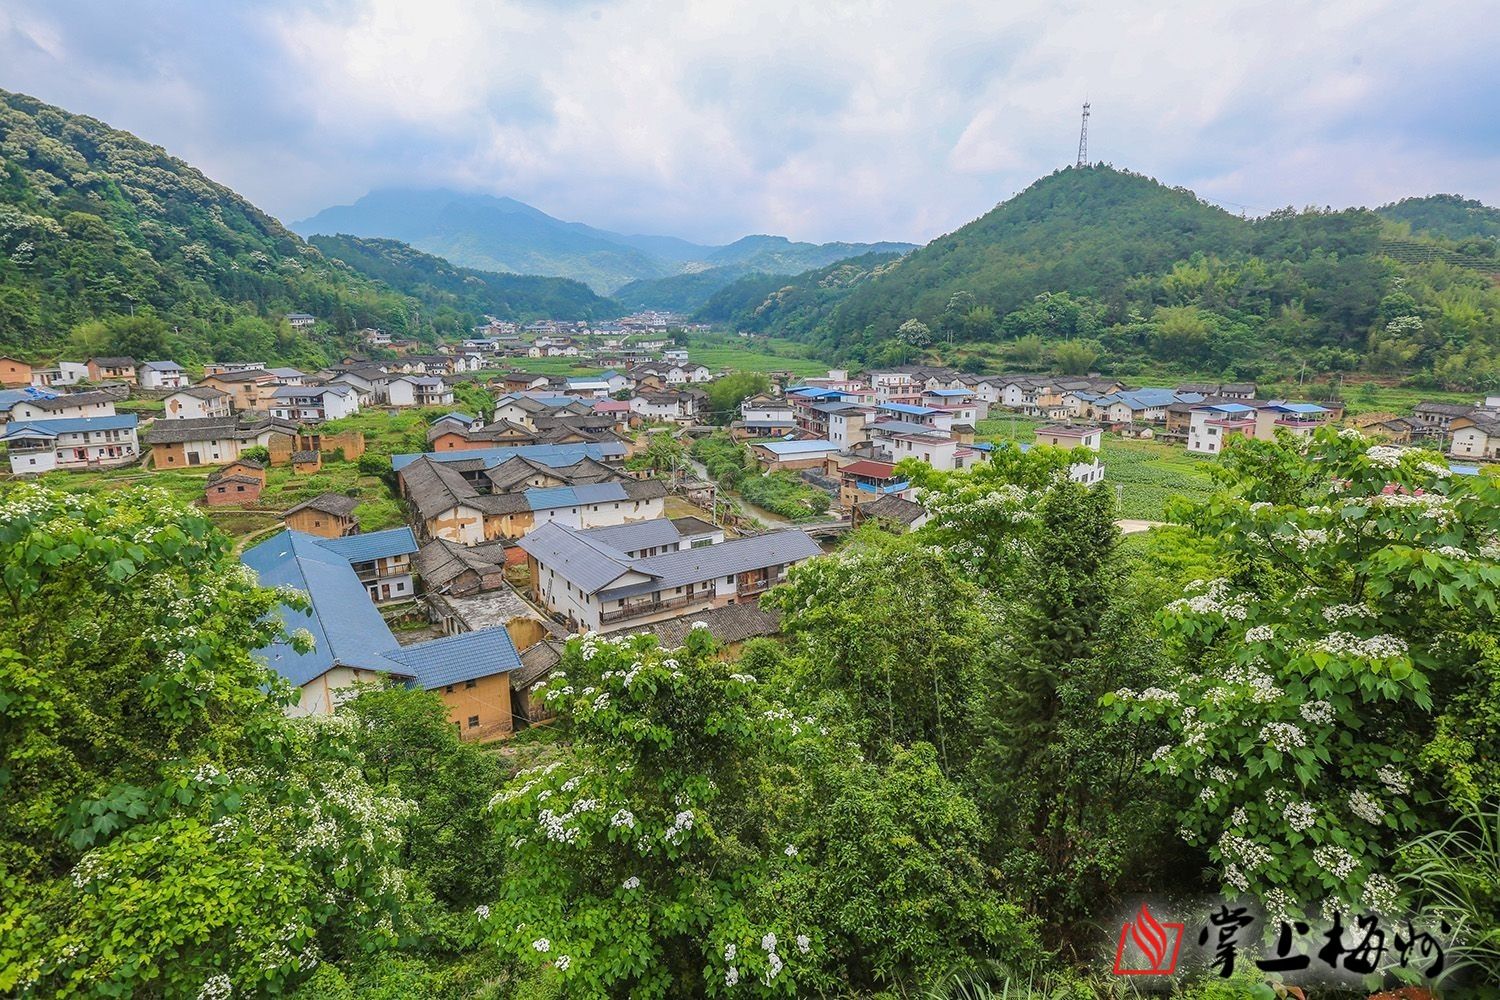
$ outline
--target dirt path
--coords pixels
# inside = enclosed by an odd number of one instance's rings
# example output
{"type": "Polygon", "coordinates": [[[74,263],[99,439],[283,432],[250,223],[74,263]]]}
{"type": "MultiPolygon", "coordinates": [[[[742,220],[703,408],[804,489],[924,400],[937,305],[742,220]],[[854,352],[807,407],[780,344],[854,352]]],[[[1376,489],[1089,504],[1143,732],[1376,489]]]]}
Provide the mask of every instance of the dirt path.
{"type": "Polygon", "coordinates": [[[1137,519],[1120,519],[1115,521],[1116,526],[1120,528],[1122,534],[1127,535],[1144,532],[1156,527],[1164,526],[1168,522],[1137,519]]]}

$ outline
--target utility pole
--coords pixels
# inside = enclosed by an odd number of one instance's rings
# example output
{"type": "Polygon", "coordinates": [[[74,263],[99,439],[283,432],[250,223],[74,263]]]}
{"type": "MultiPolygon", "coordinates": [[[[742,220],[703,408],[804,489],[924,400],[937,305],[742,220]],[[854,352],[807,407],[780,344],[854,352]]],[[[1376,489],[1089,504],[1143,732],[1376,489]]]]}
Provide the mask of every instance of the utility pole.
{"type": "Polygon", "coordinates": [[[1090,112],[1090,103],[1086,100],[1082,107],[1082,119],[1076,167],[1081,168],[1087,164],[1087,129],[1090,112]]]}

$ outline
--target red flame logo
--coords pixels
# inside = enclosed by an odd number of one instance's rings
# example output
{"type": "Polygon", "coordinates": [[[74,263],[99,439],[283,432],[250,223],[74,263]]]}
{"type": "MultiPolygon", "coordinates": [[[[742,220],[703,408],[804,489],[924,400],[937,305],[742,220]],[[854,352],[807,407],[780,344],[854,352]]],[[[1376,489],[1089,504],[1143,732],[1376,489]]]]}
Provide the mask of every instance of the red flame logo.
{"type": "Polygon", "coordinates": [[[1151,968],[1159,968],[1165,959],[1168,942],[1166,932],[1150,912],[1148,906],[1143,903],[1130,927],[1130,935],[1135,944],[1147,958],[1151,968]]]}
{"type": "Polygon", "coordinates": [[[1154,916],[1144,902],[1132,920],[1127,920],[1122,928],[1115,958],[1114,973],[1124,975],[1156,975],[1169,974],[1174,971],[1185,925],[1178,923],[1161,923],[1154,916]],[[1144,967],[1137,967],[1125,958],[1127,941],[1131,942],[1145,961],[1144,967]]]}

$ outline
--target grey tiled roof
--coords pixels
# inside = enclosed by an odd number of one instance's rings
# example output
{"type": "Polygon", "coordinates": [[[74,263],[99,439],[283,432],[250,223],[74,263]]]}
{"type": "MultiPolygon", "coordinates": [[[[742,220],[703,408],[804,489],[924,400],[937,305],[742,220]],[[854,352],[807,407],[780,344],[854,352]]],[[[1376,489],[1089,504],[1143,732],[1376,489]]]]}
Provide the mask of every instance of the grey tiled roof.
{"type": "Polygon", "coordinates": [[[343,517],[351,516],[358,504],[358,500],[343,494],[331,493],[326,493],[297,504],[285,512],[284,517],[305,509],[310,509],[343,517]]]}
{"type": "Polygon", "coordinates": [[[166,444],[210,440],[253,440],[268,431],[289,435],[295,434],[298,428],[295,423],[259,414],[242,414],[221,417],[156,420],[146,434],[147,442],[153,444],[166,444]]]}

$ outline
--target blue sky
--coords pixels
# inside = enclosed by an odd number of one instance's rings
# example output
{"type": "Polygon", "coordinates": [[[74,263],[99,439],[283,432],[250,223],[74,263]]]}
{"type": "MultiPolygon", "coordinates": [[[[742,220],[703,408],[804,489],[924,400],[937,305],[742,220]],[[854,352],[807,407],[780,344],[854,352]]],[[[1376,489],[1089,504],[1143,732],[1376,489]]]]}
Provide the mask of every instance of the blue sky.
{"type": "Polygon", "coordinates": [[[742,0],[735,1],[407,0],[8,0],[0,10],[0,84],[127,129],[174,152],[287,222],[384,186],[445,186],[517,197],[559,217],[622,231],[664,233],[714,243],[761,231],[810,240],[926,240],[965,223],[1075,156],[1080,102],[1091,99],[1090,157],[1142,172],[1252,215],[1285,205],[1377,205],[1409,194],[1460,193],[1500,205],[1500,64],[1495,13],[1479,2],[1263,2],[1023,0],[959,3],[868,0],[742,0]]]}

